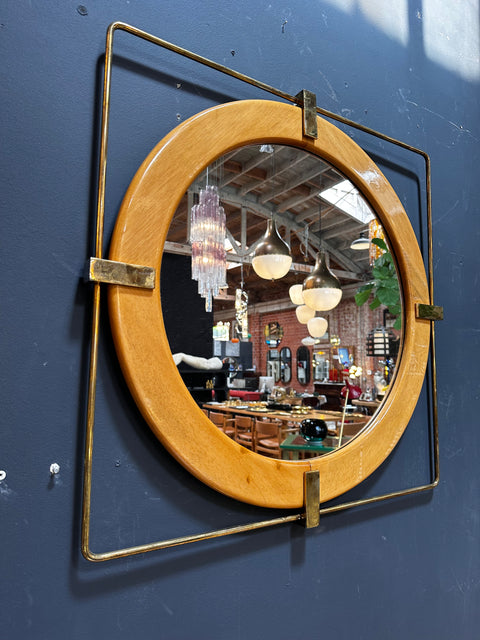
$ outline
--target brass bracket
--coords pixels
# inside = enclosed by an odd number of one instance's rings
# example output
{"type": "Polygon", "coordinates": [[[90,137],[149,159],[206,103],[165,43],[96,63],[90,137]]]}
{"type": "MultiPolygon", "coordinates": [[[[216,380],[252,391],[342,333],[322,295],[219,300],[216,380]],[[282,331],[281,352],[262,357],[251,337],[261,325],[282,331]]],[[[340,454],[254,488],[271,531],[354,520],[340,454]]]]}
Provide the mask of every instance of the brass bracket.
{"type": "Polygon", "coordinates": [[[320,521],[320,487],[319,470],[314,471],[308,471],[304,473],[304,491],[305,513],[305,528],[313,528],[318,526],[320,521]]]}
{"type": "Polygon", "coordinates": [[[91,257],[89,261],[88,276],[89,281],[122,285],[141,288],[152,289],[155,287],[155,269],[148,267],[91,257]]]}
{"type": "Polygon", "coordinates": [[[316,95],[308,90],[302,90],[295,96],[298,101],[298,104],[302,107],[303,113],[303,135],[317,140],[318,135],[317,126],[317,112],[316,95]]]}
{"type": "Polygon", "coordinates": [[[436,321],[444,319],[443,312],[443,307],[439,306],[416,303],[416,318],[429,320],[436,321]]]}

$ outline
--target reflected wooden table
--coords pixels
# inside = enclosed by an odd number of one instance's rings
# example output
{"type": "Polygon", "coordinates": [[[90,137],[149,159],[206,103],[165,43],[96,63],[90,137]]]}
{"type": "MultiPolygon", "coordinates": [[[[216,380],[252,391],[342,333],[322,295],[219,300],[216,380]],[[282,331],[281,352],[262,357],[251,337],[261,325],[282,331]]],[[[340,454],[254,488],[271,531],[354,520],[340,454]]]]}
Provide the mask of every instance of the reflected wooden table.
{"type": "MultiPolygon", "coordinates": [[[[298,460],[301,454],[312,453],[316,456],[331,452],[338,448],[338,438],[328,436],[322,440],[312,440],[308,441],[299,434],[291,434],[279,445],[282,452],[282,459],[293,460],[298,460]]],[[[350,438],[344,436],[343,443],[344,445],[350,438]]]]}
{"type": "Polygon", "coordinates": [[[202,408],[209,411],[222,412],[227,414],[231,417],[238,415],[245,415],[260,419],[264,418],[271,421],[292,422],[299,423],[306,418],[322,419],[334,430],[334,426],[329,425],[327,423],[340,421],[342,416],[342,412],[330,411],[324,411],[313,409],[303,412],[272,410],[248,405],[248,403],[244,403],[240,405],[233,405],[225,403],[220,403],[211,402],[202,404],[202,408]]]}
{"type": "Polygon", "coordinates": [[[370,400],[351,400],[351,404],[355,406],[366,408],[368,412],[368,415],[373,415],[381,403],[380,401],[374,400],[368,401],[370,400]]]}

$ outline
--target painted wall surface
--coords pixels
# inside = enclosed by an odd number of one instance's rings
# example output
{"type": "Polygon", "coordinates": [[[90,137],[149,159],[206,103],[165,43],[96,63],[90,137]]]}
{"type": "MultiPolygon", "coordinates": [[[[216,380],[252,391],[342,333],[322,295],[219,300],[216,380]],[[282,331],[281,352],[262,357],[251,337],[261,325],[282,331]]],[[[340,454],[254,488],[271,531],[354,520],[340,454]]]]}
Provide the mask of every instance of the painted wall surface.
{"type": "MultiPolygon", "coordinates": [[[[138,638],[175,640],[325,637],[333,640],[478,638],[480,607],[478,358],[479,244],[479,20],[477,0],[458,3],[429,0],[319,0],[315,2],[213,1],[76,2],[5,0],[0,7],[1,109],[1,254],[2,418],[0,467],[7,475],[1,483],[0,636],[6,639],[65,637],[73,640],[138,638]],[[82,458],[92,288],[83,281],[85,261],[92,253],[104,41],[107,25],[122,20],[293,94],[304,88],[315,92],[320,105],[429,152],[432,162],[435,297],[445,309],[445,321],[437,325],[441,468],[440,486],[433,492],[324,517],[318,529],[306,531],[299,525],[287,525],[103,564],[86,563],[79,551],[82,458]],[[48,468],[56,461],[61,472],[52,479],[48,468]]],[[[150,432],[138,412],[120,372],[104,314],[102,329],[93,470],[92,549],[103,551],[272,517],[271,512],[236,503],[202,485],[170,458],[150,432]]],[[[230,100],[270,97],[261,91],[121,33],[116,36],[106,206],[107,239],[126,188],[145,154],[177,123],[211,105],[230,100]]],[[[425,392],[398,447],[378,472],[348,497],[376,495],[429,481],[428,406],[425,392]]],[[[421,159],[390,145],[350,132],[378,161],[398,192],[424,250],[427,242],[423,195],[424,169],[421,159]]]]}

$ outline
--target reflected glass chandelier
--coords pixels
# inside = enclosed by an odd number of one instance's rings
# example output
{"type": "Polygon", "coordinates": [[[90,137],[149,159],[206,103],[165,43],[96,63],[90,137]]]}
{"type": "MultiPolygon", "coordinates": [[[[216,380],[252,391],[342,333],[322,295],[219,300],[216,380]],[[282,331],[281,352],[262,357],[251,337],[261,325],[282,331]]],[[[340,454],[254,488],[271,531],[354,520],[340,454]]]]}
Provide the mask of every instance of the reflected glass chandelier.
{"type": "Polygon", "coordinates": [[[199,203],[192,207],[191,213],[190,239],[192,250],[192,278],[198,281],[198,293],[205,298],[205,308],[207,312],[212,312],[212,297],[218,295],[220,288],[226,287],[226,253],[225,249],[226,221],[225,212],[219,201],[218,187],[208,184],[205,189],[200,190],[199,203]]]}

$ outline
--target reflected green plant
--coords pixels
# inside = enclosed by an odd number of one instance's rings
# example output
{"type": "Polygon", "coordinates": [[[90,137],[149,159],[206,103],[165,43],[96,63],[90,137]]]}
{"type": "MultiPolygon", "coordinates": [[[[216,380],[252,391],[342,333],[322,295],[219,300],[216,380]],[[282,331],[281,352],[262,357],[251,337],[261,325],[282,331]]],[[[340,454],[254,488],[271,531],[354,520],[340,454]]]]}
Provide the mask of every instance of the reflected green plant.
{"type": "Polygon", "coordinates": [[[401,329],[401,304],[400,289],[397,275],[392,255],[384,240],[379,238],[375,238],[371,241],[384,252],[374,262],[372,269],[373,280],[360,287],[355,295],[355,301],[357,306],[361,306],[367,302],[373,294],[373,299],[368,306],[373,310],[382,305],[388,308],[389,313],[396,317],[394,329],[401,329]]]}

